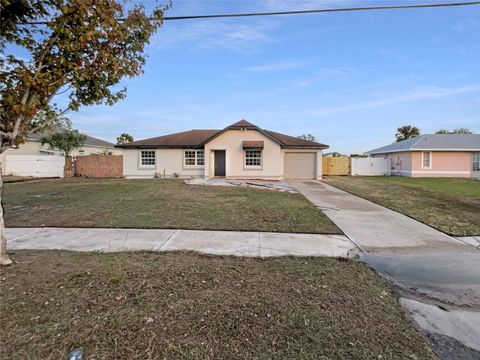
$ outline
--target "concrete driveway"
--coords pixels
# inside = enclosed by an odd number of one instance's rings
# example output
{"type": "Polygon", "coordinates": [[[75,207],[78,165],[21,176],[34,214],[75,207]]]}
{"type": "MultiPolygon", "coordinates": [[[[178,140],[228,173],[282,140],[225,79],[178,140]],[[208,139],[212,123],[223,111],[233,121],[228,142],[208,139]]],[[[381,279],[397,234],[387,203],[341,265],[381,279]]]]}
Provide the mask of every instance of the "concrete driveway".
{"type": "Polygon", "coordinates": [[[389,282],[400,299],[400,303],[426,335],[438,356],[443,359],[480,359],[480,252],[478,248],[453,238],[406,216],[318,181],[290,181],[294,187],[323,212],[361,249],[360,258],[374,268],[389,282]]]}
{"type": "Polygon", "coordinates": [[[413,247],[417,253],[419,249],[426,250],[452,249],[452,247],[469,251],[469,247],[463,243],[439,231],[399,213],[328,185],[323,182],[311,181],[297,182],[291,181],[294,187],[318,208],[322,211],[353,241],[363,250],[372,253],[408,253],[413,247]]]}

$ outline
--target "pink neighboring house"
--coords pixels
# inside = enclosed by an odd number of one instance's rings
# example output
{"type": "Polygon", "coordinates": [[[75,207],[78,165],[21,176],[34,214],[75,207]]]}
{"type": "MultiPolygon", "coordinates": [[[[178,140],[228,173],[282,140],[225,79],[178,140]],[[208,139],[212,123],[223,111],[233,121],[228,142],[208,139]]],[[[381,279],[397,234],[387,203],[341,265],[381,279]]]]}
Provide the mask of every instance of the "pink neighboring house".
{"type": "Polygon", "coordinates": [[[394,175],[416,177],[453,177],[480,178],[480,134],[429,134],[416,137],[379,148],[366,152],[370,157],[390,159],[391,163],[391,174],[394,175]]]}

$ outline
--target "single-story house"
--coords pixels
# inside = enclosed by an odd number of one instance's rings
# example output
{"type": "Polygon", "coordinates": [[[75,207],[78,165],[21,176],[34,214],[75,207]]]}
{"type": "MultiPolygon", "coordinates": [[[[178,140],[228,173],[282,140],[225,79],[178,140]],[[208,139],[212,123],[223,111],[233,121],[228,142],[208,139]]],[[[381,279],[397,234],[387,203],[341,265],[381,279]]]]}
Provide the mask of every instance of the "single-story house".
{"type": "MultiPolygon", "coordinates": [[[[61,154],[61,152],[50,149],[48,145],[41,145],[40,140],[43,137],[48,135],[53,131],[44,131],[46,132],[32,134],[29,136],[27,141],[16,148],[11,148],[0,154],[0,161],[2,168],[2,173],[8,175],[6,172],[6,167],[7,155],[52,155],[61,154]]],[[[72,151],[72,156],[76,156],[100,154],[121,155],[123,151],[115,148],[113,143],[87,135],[84,145],[72,151]]]]}
{"type": "Polygon", "coordinates": [[[115,146],[123,149],[123,169],[125,178],[186,177],[214,178],[279,180],[286,178],[311,179],[320,179],[322,175],[322,150],[328,148],[327,145],[263,129],[245,120],[241,120],[221,130],[191,130],[133,142],[115,146]]]}
{"type": "Polygon", "coordinates": [[[480,178],[480,134],[429,134],[422,135],[365,152],[372,157],[389,159],[391,162],[391,171],[392,175],[408,176],[413,177],[455,177],[480,178]]]}

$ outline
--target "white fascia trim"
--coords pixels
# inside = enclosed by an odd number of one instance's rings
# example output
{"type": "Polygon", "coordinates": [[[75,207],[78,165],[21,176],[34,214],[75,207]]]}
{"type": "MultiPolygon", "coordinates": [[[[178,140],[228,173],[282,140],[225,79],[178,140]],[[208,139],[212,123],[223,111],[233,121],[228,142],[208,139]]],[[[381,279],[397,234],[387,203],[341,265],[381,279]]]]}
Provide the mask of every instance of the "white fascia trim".
{"type": "Polygon", "coordinates": [[[413,174],[470,174],[470,172],[468,171],[437,171],[419,170],[392,170],[391,169],[392,173],[413,174]]]}
{"type": "Polygon", "coordinates": [[[419,173],[417,174],[470,174],[470,171],[438,171],[420,170],[414,170],[410,172],[412,173],[415,174],[419,173]]]}

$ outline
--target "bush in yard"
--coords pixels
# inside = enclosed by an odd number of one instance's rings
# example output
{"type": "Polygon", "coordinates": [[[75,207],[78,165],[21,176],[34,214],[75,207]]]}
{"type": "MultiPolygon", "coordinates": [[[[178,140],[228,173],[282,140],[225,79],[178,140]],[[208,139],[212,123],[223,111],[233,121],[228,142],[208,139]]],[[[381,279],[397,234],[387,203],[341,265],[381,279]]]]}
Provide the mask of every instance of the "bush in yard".
{"type": "Polygon", "coordinates": [[[57,132],[41,138],[40,141],[42,145],[48,144],[52,150],[58,150],[63,152],[65,156],[64,175],[66,178],[70,178],[74,176],[74,162],[71,156],[71,152],[75,149],[81,147],[84,143],[86,139],[86,135],[79,133],[77,130],[67,131],[57,132]]]}

